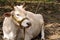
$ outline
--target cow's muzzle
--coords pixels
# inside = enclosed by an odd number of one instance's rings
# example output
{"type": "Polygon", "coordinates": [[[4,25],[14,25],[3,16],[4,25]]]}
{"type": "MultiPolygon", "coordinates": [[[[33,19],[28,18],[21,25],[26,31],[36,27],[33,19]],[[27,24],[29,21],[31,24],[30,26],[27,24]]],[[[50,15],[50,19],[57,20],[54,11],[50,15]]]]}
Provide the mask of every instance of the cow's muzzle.
{"type": "Polygon", "coordinates": [[[27,19],[28,21],[29,19],[28,18],[24,18],[19,22],[21,23],[19,23],[21,28],[29,28],[31,26],[31,22],[29,22],[25,23],[29,26],[25,26],[21,25],[23,21],[27,19]]]}

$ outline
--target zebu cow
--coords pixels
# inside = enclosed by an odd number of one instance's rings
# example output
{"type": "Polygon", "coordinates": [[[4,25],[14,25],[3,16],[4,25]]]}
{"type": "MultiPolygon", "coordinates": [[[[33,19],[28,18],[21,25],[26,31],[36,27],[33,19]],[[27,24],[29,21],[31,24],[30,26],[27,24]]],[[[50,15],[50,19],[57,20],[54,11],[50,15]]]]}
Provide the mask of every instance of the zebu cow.
{"type": "MultiPolygon", "coordinates": [[[[35,37],[36,37],[41,31],[42,35],[41,39],[44,39],[44,23],[43,18],[41,14],[35,14],[31,12],[24,10],[23,5],[19,6],[15,6],[13,11],[9,13],[4,14],[5,18],[3,24],[3,29],[2,27],[3,31],[3,36],[4,34],[3,38],[7,40],[15,40],[16,35],[17,37],[16,31],[17,33],[18,27],[19,29],[24,28],[25,28],[25,35],[24,40],[30,40],[35,37]]],[[[23,35],[18,35],[18,38],[19,37],[23,35]]],[[[21,34],[21,33],[22,32],[18,33],[21,34]]],[[[19,30],[21,31],[23,30],[19,30]]]]}

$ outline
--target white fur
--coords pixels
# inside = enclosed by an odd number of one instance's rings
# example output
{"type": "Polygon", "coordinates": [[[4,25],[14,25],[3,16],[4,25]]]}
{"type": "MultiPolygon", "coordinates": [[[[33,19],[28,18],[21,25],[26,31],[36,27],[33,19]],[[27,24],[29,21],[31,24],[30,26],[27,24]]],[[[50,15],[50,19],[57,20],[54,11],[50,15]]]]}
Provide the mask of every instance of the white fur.
{"type": "Polygon", "coordinates": [[[26,19],[20,24],[23,25],[25,27],[29,26],[26,24],[30,22],[30,21],[26,19]]]}
{"type": "Polygon", "coordinates": [[[3,31],[3,35],[4,34],[3,38],[5,39],[12,40],[16,35],[16,29],[17,31],[16,25],[12,22],[11,18],[12,19],[11,17],[5,17],[3,24],[3,29],[2,27],[3,31]]]}
{"type": "MultiPolygon", "coordinates": [[[[41,32],[42,33],[42,37],[41,38],[44,39],[44,21],[43,18],[41,14],[34,14],[34,13],[28,11],[26,11],[24,9],[22,9],[22,7],[21,7],[21,10],[22,12],[21,13],[24,13],[20,15],[23,15],[25,12],[27,15],[25,16],[30,19],[29,20],[31,21],[32,25],[30,27],[25,29],[25,37],[24,40],[30,40],[35,37],[41,32]],[[23,10],[24,10],[24,11],[23,10]]],[[[8,40],[14,40],[16,36],[16,33],[17,31],[16,30],[19,29],[17,28],[18,26],[12,21],[12,17],[5,17],[4,22],[3,22],[3,34],[5,35],[2,37],[7,38],[8,40]]],[[[28,26],[26,25],[26,21],[23,22],[22,25],[24,25],[24,26],[28,26]]],[[[18,35],[18,37],[21,37],[21,36],[24,35],[24,34],[21,33],[21,32],[19,34],[22,34],[22,35],[18,35]]],[[[20,13],[17,8],[15,7],[15,11],[18,11],[17,13],[19,12],[20,13]]],[[[27,22],[29,22],[28,20],[27,22]]],[[[22,31],[22,30],[19,30],[22,31]]],[[[17,6],[18,7],[18,6],[17,6]]],[[[20,9],[19,9],[20,10],[20,9]]]]}
{"type": "Polygon", "coordinates": [[[44,22],[43,18],[41,14],[35,14],[28,11],[27,12],[27,16],[30,20],[32,24],[32,26],[26,29],[25,36],[25,40],[30,40],[35,37],[41,32],[42,32],[42,37],[40,38],[44,39],[44,22]],[[29,36],[26,36],[27,35],[29,36]],[[28,37],[28,38],[27,39],[27,37],[28,37]]]}

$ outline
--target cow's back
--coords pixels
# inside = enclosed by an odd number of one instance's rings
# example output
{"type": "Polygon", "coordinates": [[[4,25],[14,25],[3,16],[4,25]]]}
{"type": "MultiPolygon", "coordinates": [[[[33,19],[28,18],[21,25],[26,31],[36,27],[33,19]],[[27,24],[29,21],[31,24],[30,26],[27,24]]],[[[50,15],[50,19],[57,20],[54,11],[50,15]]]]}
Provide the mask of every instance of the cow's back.
{"type": "Polygon", "coordinates": [[[26,29],[27,33],[30,34],[31,37],[35,37],[40,33],[43,22],[44,24],[43,18],[41,14],[36,14],[29,12],[27,12],[27,16],[30,20],[32,24],[32,26],[26,29]]]}

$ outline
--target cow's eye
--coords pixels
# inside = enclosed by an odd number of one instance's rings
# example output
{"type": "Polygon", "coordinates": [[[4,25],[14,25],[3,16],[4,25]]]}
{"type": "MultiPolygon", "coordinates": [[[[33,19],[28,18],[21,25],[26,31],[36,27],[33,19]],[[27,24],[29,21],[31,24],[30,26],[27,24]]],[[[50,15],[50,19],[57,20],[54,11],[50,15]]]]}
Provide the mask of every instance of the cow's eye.
{"type": "Polygon", "coordinates": [[[20,16],[18,13],[17,16],[20,16]]]}

